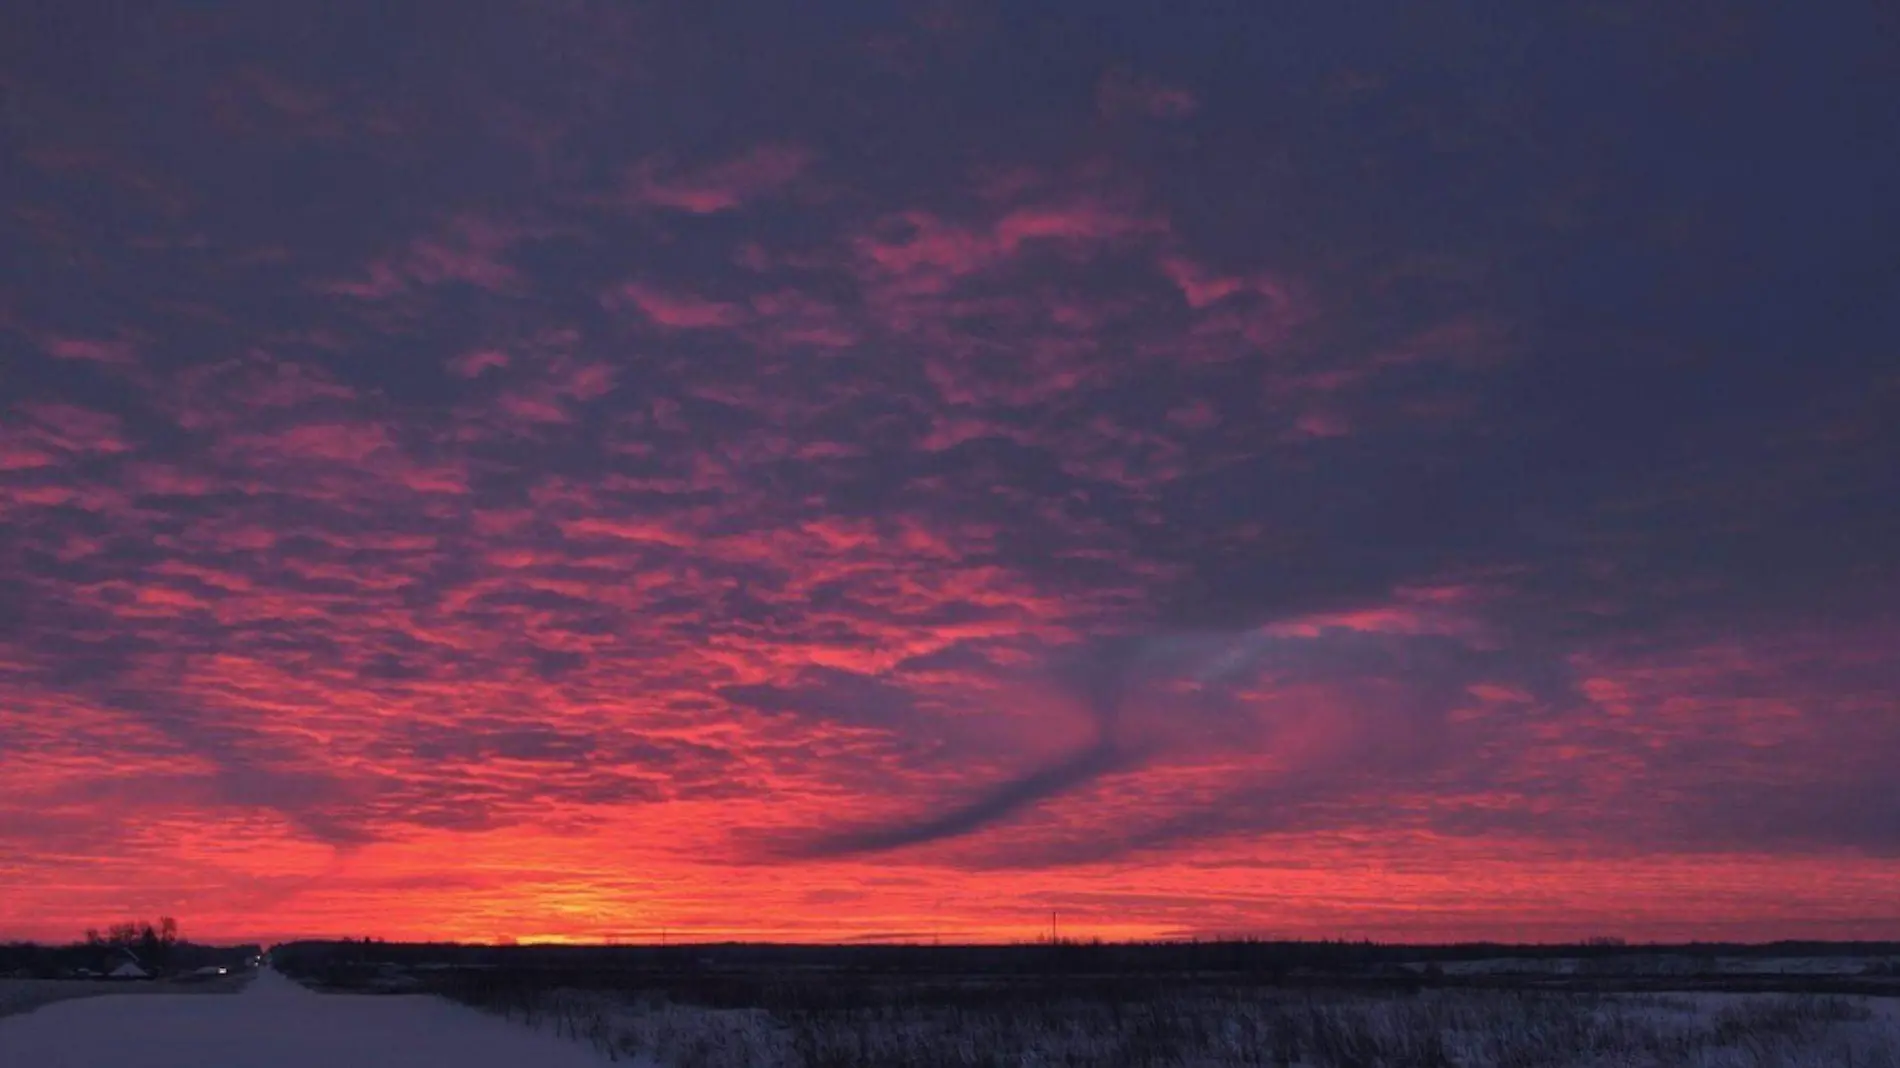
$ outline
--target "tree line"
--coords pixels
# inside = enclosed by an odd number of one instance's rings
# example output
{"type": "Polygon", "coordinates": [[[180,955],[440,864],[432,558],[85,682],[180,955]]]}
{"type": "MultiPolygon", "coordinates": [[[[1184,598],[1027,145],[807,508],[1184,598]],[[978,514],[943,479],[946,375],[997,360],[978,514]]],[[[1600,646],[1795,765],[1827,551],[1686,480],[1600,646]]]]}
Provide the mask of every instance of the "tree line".
{"type": "Polygon", "coordinates": [[[97,928],[88,928],[84,935],[87,947],[130,951],[149,968],[162,968],[168,965],[174,949],[180,942],[179,925],[173,917],[160,917],[157,926],[148,921],[127,921],[110,925],[103,933],[97,928]]]}

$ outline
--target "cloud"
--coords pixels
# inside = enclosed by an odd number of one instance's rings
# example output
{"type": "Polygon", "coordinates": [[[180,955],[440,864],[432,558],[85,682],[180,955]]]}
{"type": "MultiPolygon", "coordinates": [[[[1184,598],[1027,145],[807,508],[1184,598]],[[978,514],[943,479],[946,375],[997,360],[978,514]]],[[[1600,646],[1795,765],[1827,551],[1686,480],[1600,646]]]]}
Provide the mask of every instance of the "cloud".
{"type": "Polygon", "coordinates": [[[111,366],[130,366],[138,363],[137,347],[129,341],[66,337],[52,337],[45,340],[44,346],[48,352],[59,359],[85,361],[111,366]]]}
{"type": "Polygon", "coordinates": [[[1124,765],[1128,758],[1106,743],[1099,743],[1074,755],[982,792],[976,798],[913,821],[827,831],[790,848],[791,856],[803,858],[827,858],[881,853],[966,836],[983,830],[1032,805],[1060,795],[1124,765]]]}
{"type": "Polygon", "coordinates": [[[512,361],[506,353],[490,349],[484,349],[466,353],[452,358],[448,362],[449,371],[459,377],[467,379],[480,378],[488,369],[507,368],[512,361]]]}
{"type": "Polygon", "coordinates": [[[758,199],[778,193],[803,175],[813,160],[812,152],[794,145],[760,145],[720,162],[694,167],[682,167],[667,159],[647,159],[629,171],[622,197],[623,202],[632,206],[667,209],[701,215],[714,214],[738,209],[758,199]]]}
{"type": "Polygon", "coordinates": [[[1096,83],[1096,101],[1098,110],[1107,117],[1134,116],[1164,120],[1180,120],[1193,115],[1200,108],[1200,100],[1192,91],[1136,75],[1122,68],[1111,68],[1096,83]]]}
{"type": "MultiPolygon", "coordinates": [[[[1202,639],[1146,640],[1115,637],[1070,653],[1051,669],[1062,688],[1072,691],[1092,725],[1092,740],[1074,752],[978,792],[976,796],[913,819],[807,832],[791,844],[778,847],[793,857],[816,858],[882,853],[979,834],[1041,803],[1055,800],[1112,773],[1135,771],[1170,743],[1131,705],[1156,699],[1158,690],[1190,671],[1206,682],[1216,682],[1248,657],[1243,649],[1230,649],[1224,659],[1205,663],[1202,639]]],[[[1212,698],[1202,693],[1195,702],[1205,708],[1212,698]]]]}
{"type": "Polygon", "coordinates": [[[665,292],[641,283],[627,281],[610,294],[609,303],[629,303],[655,324],[666,328],[687,330],[732,327],[744,320],[744,310],[734,305],[711,300],[685,293],[665,292]]]}
{"type": "Polygon", "coordinates": [[[900,686],[853,672],[821,667],[805,670],[792,685],[769,683],[723,687],[718,693],[731,702],[771,715],[790,715],[874,727],[901,722],[917,714],[916,697],[900,686]]]}
{"type": "Polygon", "coordinates": [[[900,291],[919,294],[940,293],[965,277],[994,269],[1039,246],[1064,247],[1085,255],[1098,248],[1165,234],[1166,224],[1108,195],[1074,195],[1064,198],[1012,206],[979,225],[962,225],[922,211],[907,211],[886,217],[853,241],[863,275],[869,283],[895,286],[900,291]]]}
{"type": "Polygon", "coordinates": [[[518,293],[523,285],[523,277],[505,258],[513,246],[537,236],[533,230],[494,221],[477,215],[466,215],[430,234],[416,239],[398,253],[372,261],[355,277],[322,282],[318,288],[329,293],[374,301],[387,301],[418,289],[461,284],[498,295],[518,293]]]}

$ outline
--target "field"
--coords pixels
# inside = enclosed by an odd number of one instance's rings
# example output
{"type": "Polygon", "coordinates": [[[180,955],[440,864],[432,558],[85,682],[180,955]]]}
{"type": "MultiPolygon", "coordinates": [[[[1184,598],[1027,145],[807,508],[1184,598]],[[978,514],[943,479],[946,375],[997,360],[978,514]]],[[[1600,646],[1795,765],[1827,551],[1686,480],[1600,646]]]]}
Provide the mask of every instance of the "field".
{"type": "Polygon", "coordinates": [[[1813,1066],[1900,1068],[1900,1023],[1889,954],[1662,954],[1639,952],[1486,956],[1476,950],[1411,960],[1358,947],[988,947],[802,950],[770,947],[711,947],[671,950],[494,950],[370,946],[327,957],[288,955],[289,966],[314,985],[338,990],[432,992],[590,1047],[608,1061],[688,1068],[854,1068],[895,1064],[932,1068],[1222,1068],[1228,1066],[1327,1068],[1593,1068],[1813,1066]]]}
{"type": "Polygon", "coordinates": [[[1096,996],[1086,991],[957,991],[855,1004],[717,1007],[591,991],[552,990],[524,1002],[485,1006],[498,1013],[592,1046],[614,1061],[652,1062],[684,1068],[914,1066],[929,1068],[1053,1065],[1149,1068],[1298,1065],[1313,1068],[1528,1068],[1532,1066],[1846,1066],[1900,1068],[1900,1022],[1887,1003],[1829,995],[1605,995],[1492,991],[1422,992],[1416,995],[1298,994],[1211,988],[1133,998],[1096,996]]]}

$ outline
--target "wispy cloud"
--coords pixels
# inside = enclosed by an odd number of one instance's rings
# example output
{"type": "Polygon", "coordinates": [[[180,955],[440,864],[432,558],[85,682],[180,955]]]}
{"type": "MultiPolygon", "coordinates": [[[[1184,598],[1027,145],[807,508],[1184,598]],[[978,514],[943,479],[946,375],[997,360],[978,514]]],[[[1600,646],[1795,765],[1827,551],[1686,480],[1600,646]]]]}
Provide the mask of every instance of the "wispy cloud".
{"type": "Polygon", "coordinates": [[[629,171],[622,195],[623,202],[631,206],[665,209],[703,215],[735,210],[761,198],[779,193],[804,174],[814,159],[808,150],[792,145],[760,145],[723,161],[695,166],[682,166],[666,158],[644,160],[629,171]]]}
{"type": "Polygon", "coordinates": [[[1123,68],[1115,67],[1103,74],[1096,86],[1096,105],[1103,114],[1111,117],[1131,115],[1164,120],[1180,120],[1192,115],[1200,108],[1200,100],[1192,90],[1137,75],[1123,68]]]}

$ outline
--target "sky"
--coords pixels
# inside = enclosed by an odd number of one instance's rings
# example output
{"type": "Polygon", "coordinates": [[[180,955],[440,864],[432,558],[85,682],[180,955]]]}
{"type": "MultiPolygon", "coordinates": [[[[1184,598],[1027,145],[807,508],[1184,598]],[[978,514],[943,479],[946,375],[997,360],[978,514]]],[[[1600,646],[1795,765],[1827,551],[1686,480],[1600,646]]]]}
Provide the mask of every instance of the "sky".
{"type": "Polygon", "coordinates": [[[839,3],[132,4],[71,1],[19,13],[0,48],[0,936],[63,939],[122,917],[172,915],[196,938],[1006,940],[1075,936],[1453,939],[1900,937],[1900,188],[1900,22],[1883,3],[839,3]]]}

